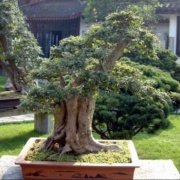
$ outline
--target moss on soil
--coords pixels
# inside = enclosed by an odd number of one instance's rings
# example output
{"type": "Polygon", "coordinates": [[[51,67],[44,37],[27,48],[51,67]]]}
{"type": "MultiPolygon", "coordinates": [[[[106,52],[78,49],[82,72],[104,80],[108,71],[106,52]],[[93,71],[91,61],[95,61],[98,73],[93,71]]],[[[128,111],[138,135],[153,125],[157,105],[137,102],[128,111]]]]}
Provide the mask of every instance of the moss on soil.
{"type": "Polygon", "coordinates": [[[122,150],[115,152],[110,151],[106,152],[101,151],[103,152],[85,154],[81,155],[67,154],[62,155],[56,154],[53,151],[41,152],[39,150],[43,142],[44,141],[37,141],[29,151],[27,156],[26,159],[26,160],[33,161],[47,161],[66,162],[72,162],[91,163],[106,163],[110,164],[115,163],[129,163],[131,162],[130,153],[128,149],[128,145],[126,141],[123,141],[116,144],[122,148],[122,150]]]}

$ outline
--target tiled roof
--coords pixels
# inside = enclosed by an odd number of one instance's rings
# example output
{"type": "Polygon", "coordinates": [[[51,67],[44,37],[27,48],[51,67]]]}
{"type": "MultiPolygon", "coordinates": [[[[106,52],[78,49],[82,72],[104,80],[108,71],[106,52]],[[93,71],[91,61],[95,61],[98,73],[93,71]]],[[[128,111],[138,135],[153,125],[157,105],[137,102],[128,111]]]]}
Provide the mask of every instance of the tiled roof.
{"type": "Polygon", "coordinates": [[[156,13],[159,14],[180,14],[180,0],[161,0],[161,7],[157,8],[156,13]]]}
{"type": "Polygon", "coordinates": [[[42,20],[61,19],[71,19],[77,17],[81,15],[82,7],[82,6],[79,0],[41,0],[41,1],[34,3],[29,3],[21,6],[22,11],[23,11],[26,16],[28,20],[42,20]]]}

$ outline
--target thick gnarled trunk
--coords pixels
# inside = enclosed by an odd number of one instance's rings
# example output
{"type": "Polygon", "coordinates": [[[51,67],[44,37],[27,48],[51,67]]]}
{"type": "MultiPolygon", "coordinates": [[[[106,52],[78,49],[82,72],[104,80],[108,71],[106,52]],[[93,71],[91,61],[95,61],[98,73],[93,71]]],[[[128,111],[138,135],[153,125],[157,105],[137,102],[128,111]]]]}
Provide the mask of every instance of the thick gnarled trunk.
{"type": "Polygon", "coordinates": [[[73,151],[73,153],[80,154],[92,152],[97,152],[102,150],[106,151],[111,150],[115,150],[119,149],[118,147],[113,145],[107,146],[108,145],[103,145],[94,140],[93,136],[92,135],[92,121],[95,108],[95,100],[91,97],[81,97],[77,96],[63,102],[59,111],[54,114],[55,120],[55,125],[54,134],[46,140],[45,144],[44,144],[42,149],[45,151],[48,150],[53,150],[57,152],[58,153],[62,154],[73,151]]]}

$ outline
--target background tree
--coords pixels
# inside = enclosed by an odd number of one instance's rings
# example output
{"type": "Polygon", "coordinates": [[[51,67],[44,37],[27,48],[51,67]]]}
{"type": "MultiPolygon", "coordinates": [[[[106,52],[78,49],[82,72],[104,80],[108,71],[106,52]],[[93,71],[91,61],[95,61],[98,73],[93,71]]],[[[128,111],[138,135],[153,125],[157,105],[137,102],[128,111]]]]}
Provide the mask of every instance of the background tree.
{"type": "Polygon", "coordinates": [[[159,90],[164,91],[169,94],[174,104],[174,110],[178,110],[179,106],[180,92],[180,84],[179,78],[180,80],[179,72],[179,65],[175,62],[177,61],[177,57],[174,53],[169,50],[160,47],[160,43],[159,45],[158,40],[155,36],[152,36],[152,34],[146,33],[146,35],[142,34],[141,38],[136,42],[132,43],[124,53],[123,56],[129,59],[127,59],[128,64],[130,63],[133,67],[137,68],[142,71],[145,76],[152,82],[152,86],[156,89],[161,89],[159,90]],[[149,50],[144,51],[144,45],[142,44],[141,43],[141,39],[145,39],[142,41],[145,42],[147,50],[148,48],[149,50]],[[128,61],[130,60],[131,62],[128,61]]]}
{"type": "Polygon", "coordinates": [[[29,94],[27,99],[21,104],[24,106],[32,110],[46,112],[48,110],[54,114],[55,124],[53,135],[47,139],[42,150],[55,150],[59,153],[65,153],[71,151],[80,154],[90,152],[96,152],[102,150],[114,150],[118,148],[115,146],[107,146],[100,144],[93,139],[92,134],[92,122],[95,106],[96,96],[100,89],[105,89],[106,87],[110,87],[114,84],[112,71],[116,62],[123,54],[124,49],[143,32],[143,24],[140,18],[136,16],[131,12],[123,12],[119,13],[115,13],[106,18],[106,21],[101,24],[94,25],[86,34],[81,37],[72,37],[62,40],[59,46],[53,50],[50,60],[43,63],[41,67],[32,73],[32,77],[44,80],[45,83],[39,87],[35,87],[29,94]]]}
{"type": "Polygon", "coordinates": [[[112,0],[89,0],[85,2],[85,6],[83,14],[84,17],[86,22],[89,23],[95,22],[104,21],[105,17],[109,14],[113,12],[119,11],[123,10],[127,8],[143,18],[146,25],[149,25],[157,21],[157,15],[155,14],[155,10],[159,5],[159,1],[157,0],[112,0]]]}
{"type": "Polygon", "coordinates": [[[19,9],[17,1],[1,0],[0,3],[0,59],[0,64],[3,68],[10,79],[13,86],[16,91],[22,91],[26,89],[28,80],[27,77],[28,72],[33,68],[39,65],[42,59],[38,57],[41,53],[41,50],[36,41],[33,35],[29,31],[26,23],[22,14],[19,9]]]}
{"type": "Polygon", "coordinates": [[[164,128],[168,126],[168,116],[170,112],[175,111],[179,108],[180,90],[180,84],[177,80],[173,78],[176,73],[175,68],[177,66],[175,62],[177,58],[171,51],[159,48],[160,46],[155,35],[144,31],[139,34],[139,39],[132,42],[124,52],[123,57],[115,67],[116,72],[113,77],[117,85],[112,87],[116,87],[113,92],[101,90],[98,97],[93,124],[93,129],[103,138],[124,138],[131,138],[139,132],[142,131],[154,132],[160,128],[164,128]],[[173,109],[171,108],[173,103],[173,109]]]}
{"type": "Polygon", "coordinates": [[[168,116],[172,109],[172,105],[171,94],[179,91],[179,83],[176,81],[167,73],[149,66],[140,65],[132,62],[126,58],[121,58],[121,61],[116,64],[114,71],[114,76],[116,81],[117,87],[116,85],[117,90],[111,91],[107,91],[102,90],[99,95],[97,99],[96,108],[94,116],[93,127],[94,131],[99,134],[101,138],[108,139],[129,139],[141,131],[145,131],[153,133],[160,128],[164,128],[169,125],[168,116]]]}

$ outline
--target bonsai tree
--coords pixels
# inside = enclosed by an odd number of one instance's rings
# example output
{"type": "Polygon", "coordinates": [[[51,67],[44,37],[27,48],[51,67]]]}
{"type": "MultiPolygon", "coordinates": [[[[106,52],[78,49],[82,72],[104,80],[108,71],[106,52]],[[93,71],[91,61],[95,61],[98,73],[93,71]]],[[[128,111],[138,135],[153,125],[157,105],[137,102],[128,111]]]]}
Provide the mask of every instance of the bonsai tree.
{"type": "MultiPolygon", "coordinates": [[[[113,85],[113,77],[111,72],[116,62],[123,54],[124,49],[133,41],[136,41],[140,34],[147,32],[142,30],[143,24],[141,18],[134,16],[133,12],[122,12],[120,13],[114,13],[106,18],[105,22],[95,25],[85,34],[81,37],[70,37],[61,41],[60,45],[52,50],[52,54],[49,60],[43,63],[39,69],[33,71],[32,76],[35,79],[40,79],[41,85],[37,87],[35,86],[29,93],[27,98],[21,105],[27,108],[34,111],[49,112],[53,113],[55,121],[54,130],[53,134],[47,139],[43,145],[42,150],[54,150],[58,153],[66,153],[71,151],[77,154],[102,151],[115,150],[120,149],[114,145],[106,145],[98,143],[92,136],[92,123],[95,107],[96,97],[99,89],[104,89],[113,85]]],[[[140,44],[144,44],[142,40],[140,44]]]]}

